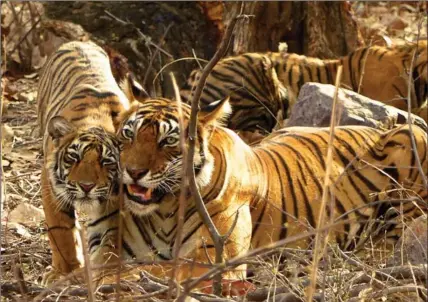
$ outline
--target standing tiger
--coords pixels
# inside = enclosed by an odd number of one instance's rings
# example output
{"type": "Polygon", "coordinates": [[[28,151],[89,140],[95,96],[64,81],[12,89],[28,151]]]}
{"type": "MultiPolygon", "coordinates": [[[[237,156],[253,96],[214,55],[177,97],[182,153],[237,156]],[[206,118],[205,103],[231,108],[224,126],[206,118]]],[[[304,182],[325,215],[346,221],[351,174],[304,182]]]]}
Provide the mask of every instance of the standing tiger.
{"type": "MultiPolygon", "coordinates": [[[[417,50],[416,56],[411,73],[414,83],[411,93],[411,104],[413,111],[426,120],[426,111],[428,87],[427,62],[427,40],[416,43],[392,47],[384,47],[376,46],[361,48],[344,57],[337,59],[323,60],[290,53],[247,53],[223,59],[214,68],[208,77],[201,98],[201,108],[230,95],[233,111],[228,122],[228,128],[246,131],[263,130],[267,132],[271,132],[276,123],[276,118],[280,109],[286,115],[295,102],[301,87],[307,82],[316,82],[334,85],[338,66],[343,65],[343,70],[341,83],[344,88],[348,88],[374,99],[407,111],[407,98],[408,76],[414,50],[417,50]],[[420,112],[421,108],[425,110],[420,112]]],[[[201,70],[193,70],[181,93],[182,99],[189,103],[193,94],[193,90],[201,74],[201,70]]]]}
{"type": "MultiPolygon", "coordinates": [[[[225,234],[231,227],[238,212],[237,223],[225,247],[225,260],[244,254],[251,248],[264,246],[274,241],[302,233],[304,229],[317,228],[323,180],[326,172],[326,157],[329,133],[329,128],[292,128],[281,130],[264,139],[258,147],[251,147],[242,141],[236,133],[221,126],[221,121],[230,110],[229,102],[225,100],[210,109],[199,113],[194,164],[197,183],[211,218],[221,234],[225,234]]],[[[344,222],[335,227],[332,237],[344,250],[362,246],[369,234],[376,240],[385,237],[392,243],[396,241],[404,223],[421,214],[419,209],[426,209],[427,191],[423,186],[423,176],[416,166],[416,153],[420,159],[423,172],[428,168],[427,153],[427,134],[416,126],[412,126],[417,150],[411,148],[411,134],[407,125],[388,131],[383,131],[361,126],[342,126],[335,129],[331,178],[335,198],[334,219],[344,222]],[[404,201],[400,205],[396,203],[395,195],[404,201]],[[416,201],[404,202],[414,196],[416,201]]],[[[172,250],[177,232],[177,214],[183,156],[180,150],[178,105],[173,100],[161,99],[147,99],[144,103],[134,105],[124,115],[117,135],[123,144],[121,163],[123,174],[125,206],[132,212],[124,218],[123,239],[123,256],[149,260],[172,260],[172,250]]],[[[186,205],[180,257],[205,263],[209,262],[207,255],[214,260],[215,250],[208,231],[195,208],[193,198],[189,196],[186,205]]],[[[193,264],[181,267],[180,280],[201,274],[207,269],[193,264]]],[[[245,277],[245,264],[224,274],[225,279],[237,279],[245,277]]],[[[98,219],[106,230],[114,228],[116,211],[98,219]]],[[[190,108],[187,104],[182,104],[183,129],[188,129],[190,108]]],[[[293,244],[306,249],[311,242],[309,238],[293,244]]]]}
{"type": "Polygon", "coordinates": [[[62,275],[82,266],[80,240],[76,225],[75,208],[83,207],[95,212],[111,202],[118,193],[118,181],[120,144],[115,135],[119,114],[131,106],[129,99],[119,87],[112,74],[107,54],[98,46],[91,42],[71,42],[62,45],[47,61],[40,76],[38,91],[38,122],[43,139],[44,164],[42,170],[42,199],[52,254],[52,270],[44,275],[43,283],[47,284],[62,275]]]}

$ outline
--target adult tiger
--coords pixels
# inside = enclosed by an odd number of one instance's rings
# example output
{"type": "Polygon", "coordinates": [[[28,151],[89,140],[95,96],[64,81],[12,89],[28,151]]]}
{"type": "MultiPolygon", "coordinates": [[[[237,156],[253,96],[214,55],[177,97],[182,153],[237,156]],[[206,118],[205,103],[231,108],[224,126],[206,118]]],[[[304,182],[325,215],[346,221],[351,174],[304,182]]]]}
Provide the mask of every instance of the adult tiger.
{"type": "MultiPolygon", "coordinates": [[[[412,59],[413,53],[417,48],[417,54],[411,73],[414,83],[411,93],[412,110],[426,120],[426,111],[428,87],[427,62],[427,40],[400,46],[388,47],[373,46],[359,49],[346,56],[339,59],[323,60],[290,53],[247,53],[223,59],[214,68],[208,78],[201,97],[201,105],[202,109],[209,104],[226,97],[230,96],[233,111],[227,126],[232,129],[246,131],[263,130],[270,133],[276,123],[276,118],[280,109],[285,119],[288,112],[293,105],[303,84],[307,82],[317,82],[329,84],[334,84],[338,66],[343,65],[342,86],[360,93],[371,98],[407,111],[407,101],[408,73],[412,59]],[[424,111],[418,111],[425,107],[424,111]]],[[[191,100],[192,92],[201,74],[201,70],[193,70],[186,84],[181,91],[181,96],[188,104],[191,100]]]]}
{"type": "MultiPolygon", "coordinates": [[[[48,284],[61,275],[68,273],[81,265],[82,261],[79,236],[76,226],[75,207],[86,207],[94,211],[104,211],[103,207],[109,203],[109,199],[118,194],[119,153],[120,143],[114,134],[118,123],[118,117],[121,112],[130,108],[131,103],[115,81],[111,71],[107,54],[98,46],[91,42],[71,42],[62,45],[47,61],[41,74],[38,89],[38,122],[43,139],[44,164],[42,170],[42,198],[52,253],[52,270],[44,275],[43,283],[48,284]]],[[[101,214],[93,213],[96,217],[101,214]]]]}
{"type": "MultiPolygon", "coordinates": [[[[230,109],[228,101],[221,101],[209,112],[199,112],[194,164],[196,179],[209,214],[221,233],[226,233],[231,227],[238,212],[237,223],[226,245],[224,257],[228,259],[242,254],[252,247],[259,247],[280,239],[302,233],[306,229],[318,227],[318,218],[322,193],[322,183],[326,170],[325,158],[328,146],[329,128],[291,128],[274,133],[256,147],[247,146],[233,131],[221,126],[219,122],[230,109]],[[247,226],[252,223],[252,230],[247,226]]],[[[423,178],[416,166],[415,153],[420,157],[423,172],[428,168],[427,153],[427,134],[416,126],[412,126],[417,150],[412,150],[408,125],[384,132],[372,128],[360,126],[336,127],[333,148],[334,160],[332,164],[331,179],[335,196],[334,219],[344,221],[335,228],[334,237],[342,248],[350,249],[356,246],[361,246],[368,237],[363,234],[375,235],[383,225],[388,240],[395,242],[403,224],[409,219],[419,214],[417,203],[403,202],[401,206],[388,201],[386,190],[393,197],[397,193],[400,197],[415,196],[426,206],[427,192],[423,185],[423,178]],[[388,224],[382,224],[382,220],[388,220],[388,224]],[[401,210],[405,215],[399,217],[401,210]]],[[[125,204],[131,212],[124,220],[123,239],[124,255],[141,259],[159,260],[172,259],[172,250],[177,232],[177,211],[183,158],[179,145],[179,120],[178,105],[173,100],[161,99],[148,99],[143,103],[134,106],[124,114],[118,135],[124,145],[121,155],[125,197],[125,204]]],[[[209,235],[196,210],[193,199],[189,198],[186,206],[180,257],[207,263],[207,254],[214,260],[214,248],[209,235]]],[[[202,274],[205,268],[183,266],[180,272],[181,279],[202,274]]],[[[223,277],[234,279],[245,277],[245,265],[227,273],[223,277]]],[[[188,128],[190,106],[183,104],[184,129],[188,128]]],[[[293,244],[305,249],[310,242],[310,238],[293,244]]],[[[108,218],[113,220],[114,212],[100,219],[108,229],[108,218]]]]}

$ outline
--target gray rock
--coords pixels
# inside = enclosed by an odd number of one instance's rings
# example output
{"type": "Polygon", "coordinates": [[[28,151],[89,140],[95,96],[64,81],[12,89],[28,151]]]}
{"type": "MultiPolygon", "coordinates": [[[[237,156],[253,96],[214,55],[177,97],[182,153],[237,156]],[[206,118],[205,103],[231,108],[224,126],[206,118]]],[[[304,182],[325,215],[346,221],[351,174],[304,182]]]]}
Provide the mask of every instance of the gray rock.
{"type": "Polygon", "coordinates": [[[409,224],[409,226],[404,230],[403,234],[397,243],[395,247],[394,254],[388,262],[388,266],[397,266],[406,265],[409,263],[412,265],[426,264],[428,261],[427,253],[428,239],[428,227],[427,225],[428,221],[426,215],[422,215],[409,224]]]}
{"type": "MultiPolygon", "coordinates": [[[[408,123],[408,114],[407,112],[371,99],[349,90],[341,88],[338,94],[338,112],[341,112],[339,125],[363,125],[380,129],[390,129],[399,124],[404,124],[408,123]]],[[[335,86],[331,85],[316,83],[306,83],[302,87],[295,105],[292,109],[289,120],[285,123],[287,127],[298,126],[328,127],[330,124],[335,86]]],[[[423,119],[413,114],[414,119],[413,123],[427,130],[427,124],[423,119]]]]}

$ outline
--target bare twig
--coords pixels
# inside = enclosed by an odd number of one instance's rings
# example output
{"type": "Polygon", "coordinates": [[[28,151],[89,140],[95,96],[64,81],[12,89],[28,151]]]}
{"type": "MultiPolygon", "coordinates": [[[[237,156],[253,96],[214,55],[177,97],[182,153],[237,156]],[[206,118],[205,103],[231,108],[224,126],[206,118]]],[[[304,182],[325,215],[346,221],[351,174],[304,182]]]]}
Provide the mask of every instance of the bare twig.
{"type": "Polygon", "coordinates": [[[197,60],[197,62],[201,61],[205,63],[209,62],[208,61],[200,58],[190,57],[186,57],[178,59],[177,59],[164,65],[157,73],[154,78],[152,82],[153,86],[158,77],[163,71],[165,69],[169,66],[176,63],[181,61],[192,60],[197,60]]]}
{"type": "Polygon", "coordinates": [[[117,269],[118,269],[116,277],[116,290],[117,288],[116,301],[119,302],[120,300],[120,295],[121,289],[120,282],[120,278],[122,262],[122,253],[123,237],[122,239],[123,231],[123,226],[124,206],[123,179],[123,175],[124,174],[120,173],[119,184],[119,215],[118,234],[117,241],[118,239],[117,260],[117,269]]]}
{"type": "MultiPolygon", "coordinates": [[[[412,146],[416,160],[416,164],[422,179],[425,188],[428,189],[428,181],[421,163],[419,156],[417,147],[412,129],[413,120],[412,113],[412,101],[411,95],[412,97],[413,79],[412,77],[413,73],[414,62],[418,51],[418,43],[413,53],[411,63],[409,68],[408,87],[407,103],[408,119],[408,123],[412,146]]],[[[417,36],[419,39],[422,21],[419,21],[418,28],[418,34],[417,36]]]]}
{"type": "Polygon", "coordinates": [[[164,42],[165,38],[173,24],[174,23],[170,23],[165,30],[164,34],[163,34],[158,43],[159,47],[156,48],[155,52],[151,55],[148,67],[147,68],[142,82],[142,86],[145,87],[147,79],[153,64],[155,57],[158,55],[160,47],[164,42]]]}
{"type": "MultiPolygon", "coordinates": [[[[173,256],[175,264],[172,269],[171,276],[172,281],[175,281],[177,278],[178,266],[178,261],[181,244],[182,236],[182,232],[184,221],[184,217],[186,205],[187,188],[186,181],[187,181],[186,176],[188,162],[186,159],[183,163],[181,174],[182,173],[180,188],[179,205],[177,216],[177,229],[173,251],[173,256]]],[[[172,72],[170,74],[175,94],[175,98],[178,105],[179,124],[180,132],[180,147],[184,160],[187,156],[186,146],[185,139],[185,134],[181,101],[179,90],[174,76],[172,72]]],[[[168,301],[171,297],[172,293],[172,287],[171,285],[168,294],[168,301]]],[[[179,287],[176,287],[177,295],[179,295],[179,287]]]]}
{"type": "Polygon", "coordinates": [[[361,72],[360,79],[358,87],[357,93],[360,93],[365,72],[365,69],[367,58],[371,50],[370,47],[371,49],[372,44],[372,40],[370,40],[369,46],[367,46],[368,48],[366,53],[363,59],[362,70],[359,72],[361,72]]]}
{"type": "Polygon", "coordinates": [[[13,268],[13,273],[14,277],[17,281],[19,288],[20,291],[23,296],[25,301],[27,300],[26,297],[28,290],[27,286],[26,286],[23,274],[21,267],[21,265],[19,264],[14,263],[13,268]]]}
{"type": "Polygon", "coordinates": [[[123,25],[129,25],[133,27],[136,31],[139,36],[147,43],[156,48],[161,52],[167,56],[171,58],[173,58],[173,56],[169,53],[153,42],[152,42],[150,38],[143,34],[140,29],[136,27],[133,23],[125,21],[119,18],[108,11],[106,10],[103,11],[110,17],[119,23],[123,25]]]}
{"type": "Polygon", "coordinates": [[[323,232],[327,230],[350,222],[349,220],[337,222],[333,224],[329,224],[316,230],[310,231],[300,234],[288,237],[284,239],[276,241],[262,247],[253,249],[244,254],[229,260],[225,264],[220,266],[218,265],[213,268],[200,276],[200,277],[194,280],[187,282],[187,289],[189,290],[193,288],[202,281],[208,280],[221,273],[248,262],[248,258],[260,256],[267,256],[272,255],[277,253],[277,248],[282,247],[290,243],[298,241],[315,235],[319,232],[323,232]]]}
{"type": "Polygon", "coordinates": [[[41,19],[40,17],[36,22],[34,22],[32,26],[25,34],[15,45],[11,52],[10,51],[11,55],[20,45],[28,36],[36,27],[39,23],[40,23],[41,19]]]}
{"type": "MultiPolygon", "coordinates": [[[[334,130],[336,125],[337,105],[337,98],[342,72],[342,66],[339,66],[336,77],[335,92],[333,100],[333,105],[330,126],[330,132],[326,160],[326,169],[324,179],[322,199],[320,207],[320,211],[317,224],[318,228],[323,227],[326,216],[326,206],[329,193],[332,188],[330,185],[331,180],[330,179],[333,157],[333,150],[334,130]]],[[[310,280],[311,282],[307,292],[307,300],[311,302],[315,291],[315,287],[317,275],[317,270],[320,259],[324,253],[325,249],[325,244],[328,239],[329,229],[327,229],[325,234],[321,233],[317,233],[315,239],[313,263],[310,280]]],[[[330,225],[333,220],[333,209],[330,209],[331,216],[330,219],[330,225]]],[[[334,195],[333,191],[330,195],[334,195]]]]}
{"type": "Polygon", "coordinates": [[[85,265],[84,268],[86,277],[86,281],[88,288],[88,300],[92,302],[95,301],[94,290],[91,267],[90,262],[87,245],[86,231],[84,227],[80,230],[80,234],[82,241],[82,247],[85,265]]]}
{"type": "MultiPolygon", "coordinates": [[[[213,57],[204,68],[198,83],[196,87],[191,106],[191,114],[189,124],[188,148],[187,167],[187,175],[189,178],[189,184],[190,190],[195,200],[195,205],[202,220],[209,232],[214,244],[216,253],[215,262],[218,263],[223,263],[223,252],[224,244],[229,237],[220,235],[207,210],[203,201],[196,182],[196,177],[193,162],[194,158],[197,124],[197,116],[199,109],[199,101],[207,78],[211,71],[217,63],[225,54],[235,25],[238,19],[243,17],[241,16],[235,16],[229,24],[219,47],[213,57]]],[[[214,294],[218,295],[222,294],[221,273],[214,279],[213,286],[214,294]]]]}

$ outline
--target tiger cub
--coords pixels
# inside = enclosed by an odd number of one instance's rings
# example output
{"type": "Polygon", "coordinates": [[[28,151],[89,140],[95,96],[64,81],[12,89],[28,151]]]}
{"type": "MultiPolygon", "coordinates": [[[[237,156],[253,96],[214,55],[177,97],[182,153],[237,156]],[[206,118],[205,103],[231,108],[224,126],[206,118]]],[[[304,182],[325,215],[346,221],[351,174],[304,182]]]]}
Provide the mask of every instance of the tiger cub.
{"type": "MultiPolygon", "coordinates": [[[[42,198],[52,255],[52,270],[44,275],[43,283],[48,284],[62,275],[66,274],[82,265],[82,256],[75,212],[76,208],[88,209],[88,215],[98,217],[119,193],[118,175],[120,170],[119,161],[120,143],[115,135],[119,114],[130,108],[132,100],[119,87],[112,74],[107,53],[93,42],[69,42],[61,46],[47,61],[41,73],[38,89],[38,122],[43,139],[44,163],[42,169],[42,198]]],[[[132,83],[125,80],[123,85],[129,91],[135,88],[132,83]]]]}

